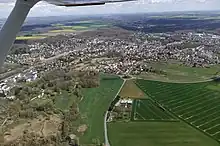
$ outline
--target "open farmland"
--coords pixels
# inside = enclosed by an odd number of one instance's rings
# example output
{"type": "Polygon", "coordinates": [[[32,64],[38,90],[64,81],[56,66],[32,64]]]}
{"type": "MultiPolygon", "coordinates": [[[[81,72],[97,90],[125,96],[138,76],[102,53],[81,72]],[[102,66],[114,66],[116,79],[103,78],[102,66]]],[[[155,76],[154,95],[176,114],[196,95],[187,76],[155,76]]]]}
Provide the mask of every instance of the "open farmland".
{"type": "Polygon", "coordinates": [[[127,97],[132,98],[141,98],[146,97],[145,93],[139,88],[137,86],[133,81],[134,80],[127,80],[124,85],[119,94],[120,97],[125,98],[129,98],[127,97]]]}
{"type": "Polygon", "coordinates": [[[58,29],[65,30],[69,30],[78,31],[92,29],[107,27],[110,25],[108,24],[106,24],[102,22],[94,21],[90,20],[92,21],[85,21],[71,22],[64,24],[53,24],[52,26],[58,29]]]}
{"type": "Polygon", "coordinates": [[[219,141],[220,141],[220,105],[220,92],[217,90],[212,90],[213,86],[217,86],[220,84],[214,81],[199,83],[170,83],[155,81],[137,80],[137,85],[144,91],[154,100],[160,103],[164,107],[170,111],[189,124],[200,130],[210,136],[219,141]],[[212,88],[209,87],[212,86],[212,88]]]}
{"type": "Polygon", "coordinates": [[[114,98],[117,93],[123,82],[124,81],[120,78],[116,76],[111,76],[104,74],[105,75],[101,75],[100,84],[100,86],[96,88],[87,88],[83,90],[83,99],[80,103],[79,106],[80,112],[83,118],[83,122],[80,124],[85,124],[89,127],[88,128],[84,135],[80,138],[81,143],[86,144],[90,144],[92,143],[92,139],[97,138],[102,142],[104,142],[104,115],[106,111],[107,111],[110,104],[114,98]]]}
{"type": "Polygon", "coordinates": [[[214,76],[216,73],[216,75],[219,74],[218,72],[220,65],[212,65],[208,68],[193,68],[188,66],[180,65],[180,63],[176,62],[171,62],[167,63],[161,62],[151,62],[150,65],[151,66],[157,70],[162,70],[167,73],[164,75],[165,74],[149,73],[142,73],[139,75],[137,77],[148,80],[155,80],[169,82],[184,82],[201,81],[208,80],[214,76]]]}
{"type": "Polygon", "coordinates": [[[61,29],[59,30],[52,30],[48,32],[52,33],[56,33],[69,32],[75,32],[75,30],[71,29],[61,29]]]}
{"type": "Polygon", "coordinates": [[[124,122],[114,122],[108,124],[108,129],[110,144],[113,146],[219,146],[219,143],[207,136],[197,130],[182,122],[128,122],[130,123],[124,122]]]}
{"type": "Polygon", "coordinates": [[[177,121],[176,118],[169,113],[151,100],[149,99],[143,100],[145,99],[137,99],[139,100],[134,100],[133,104],[133,108],[132,115],[133,115],[132,119],[136,121],[169,121],[177,121]]]}
{"type": "Polygon", "coordinates": [[[37,36],[20,36],[16,37],[16,40],[32,40],[33,39],[34,40],[39,39],[43,39],[47,37],[43,36],[39,36],[35,35],[37,36]]]}

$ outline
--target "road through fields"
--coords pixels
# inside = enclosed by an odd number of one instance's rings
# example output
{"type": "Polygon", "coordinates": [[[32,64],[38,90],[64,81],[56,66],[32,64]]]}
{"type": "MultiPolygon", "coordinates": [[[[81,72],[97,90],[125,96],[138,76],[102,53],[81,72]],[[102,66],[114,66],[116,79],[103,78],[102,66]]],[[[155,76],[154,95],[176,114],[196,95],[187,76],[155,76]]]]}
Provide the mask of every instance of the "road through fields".
{"type": "MultiPolygon", "coordinates": [[[[104,128],[105,142],[105,146],[110,146],[110,144],[108,138],[107,124],[107,119],[108,111],[106,111],[104,121],[104,128]]],[[[113,100],[117,97],[120,92],[126,81],[126,80],[123,79],[123,82],[120,88],[115,96],[113,100]]]]}

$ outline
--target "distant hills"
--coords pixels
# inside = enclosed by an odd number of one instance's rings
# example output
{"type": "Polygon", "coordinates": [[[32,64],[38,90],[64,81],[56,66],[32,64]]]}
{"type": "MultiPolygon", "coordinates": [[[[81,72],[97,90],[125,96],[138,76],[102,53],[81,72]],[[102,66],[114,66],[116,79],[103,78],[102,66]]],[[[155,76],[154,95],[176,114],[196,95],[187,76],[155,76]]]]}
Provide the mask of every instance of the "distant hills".
{"type": "MultiPolygon", "coordinates": [[[[159,32],[169,32],[182,30],[199,29],[205,29],[214,30],[220,28],[220,11],[190,11],[188,12],[173,12],[153,13],[149,13],[127,14],[121,14],[105,15],[83,16],[60,16],[38,17],[30,17],[25,21],[24,25],[21,30],[24,31],[31,31],[37,28],[43,29],[49,27],[53,24],[59,24],[57,23],[66,24],[70,22],[85,20],[99,20],[104,22],[111,23],[114,25],[130,30],[146,32],[150,33],[159,32]]],[[[4,19],[0,19],[0,28],[6,20],[4,19]]]]}

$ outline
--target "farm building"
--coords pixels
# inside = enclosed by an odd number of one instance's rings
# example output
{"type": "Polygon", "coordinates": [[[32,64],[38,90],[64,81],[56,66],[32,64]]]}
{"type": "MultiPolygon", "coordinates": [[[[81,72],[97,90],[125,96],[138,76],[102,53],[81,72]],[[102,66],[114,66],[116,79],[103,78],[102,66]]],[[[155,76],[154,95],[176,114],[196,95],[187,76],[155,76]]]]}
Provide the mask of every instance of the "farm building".
{"type": "Polygon", "coordinates": [[[133,101],[132,99],[128,98],[123,98],[125,99],[121,99],[115,104],[116,108],[118,106],[122,106],[126,108],[130,107],[132,105],[133,101]]]}

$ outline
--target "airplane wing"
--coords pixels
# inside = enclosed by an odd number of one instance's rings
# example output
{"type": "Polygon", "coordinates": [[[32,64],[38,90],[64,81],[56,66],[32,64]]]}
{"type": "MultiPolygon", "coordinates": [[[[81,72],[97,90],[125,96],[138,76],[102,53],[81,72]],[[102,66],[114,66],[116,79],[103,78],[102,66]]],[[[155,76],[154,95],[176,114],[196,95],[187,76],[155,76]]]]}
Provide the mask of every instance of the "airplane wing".
{"type": "Polygon", "coordinates": [[[52,4],[59,6],[73,7],[74,6],[82,6],[97,5],[103,5],[107,3],[125,2],[132,1],[136,1],[134,0],[43,0],[45,1],[52,4]]]}

